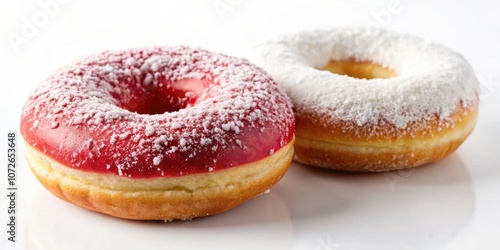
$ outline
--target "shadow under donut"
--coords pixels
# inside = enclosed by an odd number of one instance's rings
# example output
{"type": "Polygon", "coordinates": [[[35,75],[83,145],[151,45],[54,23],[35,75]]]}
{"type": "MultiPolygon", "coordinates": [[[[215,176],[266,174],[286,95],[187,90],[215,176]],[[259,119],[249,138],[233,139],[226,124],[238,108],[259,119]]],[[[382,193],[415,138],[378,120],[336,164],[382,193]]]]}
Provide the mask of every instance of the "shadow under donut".
{"type": "Polygon", "coordinates": [[[315,248],[328,241],[345,249],[364,249],[376,247],[383,249],[418,249],[443,246],[466,224],[474,212],[475,200],[471,177],[467,168],[457,154],[453,154],[443,160],[414,169],[381,173],[360,174],[334,171],[304,166],[298,163],[293,164],[290,171],[275,190],[288,206],[292,219],[295,236],[300,236],[299,241],[311,243],[304,248],[315,248]]]}
{"type": "Polygon", "coordinates": [[[175,221],[170,223],[133,221],[119,219],[82,209],[55,198],[41,187],[35,192],[26,217],[26,250],[87,249],[140,249],[146,246],[170,246],[176,249],[198,249],[203,248],[232,249],[257,249],[261,248],[284,249],[314,249],[331,243],[344,249],[363,249],[376,246],[385,249],[418,249],[443,246],[467,223],[475,210],[475,200],[471,177],[466,167],[457,154],[453,154],[441,161],[411,170],[365,174],[348,173],[303,166],[294,162],[289,171],[279,183],[271,189],[270,193],[255,198],[227,212],[218,215],[186,221],[175,221]]]}
{"type": "Polygon", "coordinates": [[[267,194],[262,195],[222,214],[206,217],[196,218],[192,220],[167,222],[157,221],[135,221],[120,219],[90,211],[80,208],[58,199],[41,188],[36,193],[31,205],[35,209],[30,209],[27,216],[26,243],[26,250],[49,250],[70,249],[74,250],[115,249],[182,249],[259,249],[270,246],[274,249],[292,249],[292,226],[288,209],[279,196],[272,190],[267,194]],[[254,236],[259,236],[258,242],[254,236]]]}

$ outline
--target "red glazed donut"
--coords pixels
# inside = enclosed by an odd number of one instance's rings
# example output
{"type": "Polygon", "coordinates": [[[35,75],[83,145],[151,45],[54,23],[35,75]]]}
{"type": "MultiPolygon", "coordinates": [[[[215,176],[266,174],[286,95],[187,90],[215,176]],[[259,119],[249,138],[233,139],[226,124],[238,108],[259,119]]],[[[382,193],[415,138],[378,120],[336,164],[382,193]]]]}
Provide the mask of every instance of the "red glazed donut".
{"type": "Polygon", "coordinates": [[[83,59],[59,71],[44,82],[32,94],[22,110],[21,131],[26,143],[27,160],[33,173],[48,190],[60,198],[81,207],[122,218],[148,220],[186,219],[220,213],[264,192],[277,182],[287,170],[293,156],[294,124],[293,113],[287,97],[264,71],[245,60],[202,50],[183,47],[169,47],[110,51],[83,59]]]}

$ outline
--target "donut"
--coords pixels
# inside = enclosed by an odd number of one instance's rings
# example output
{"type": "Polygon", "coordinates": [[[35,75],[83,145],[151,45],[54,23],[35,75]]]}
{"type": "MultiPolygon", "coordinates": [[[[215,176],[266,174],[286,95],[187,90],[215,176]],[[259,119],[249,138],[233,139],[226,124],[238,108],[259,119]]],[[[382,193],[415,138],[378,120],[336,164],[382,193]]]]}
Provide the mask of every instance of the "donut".
{"type": "Polygon", "coordinates": [[[36,88],[23,107],[20,130],[25,142],[27,161],[32,172],[45,188],[58,197],[83,208],[121,218],[139,220],[180,220],[221,213],[265,192],[283,176],[292,161],[295,124],[290,100],[275,82],[260,68],[242,59],[198,49],[180,46],[146,48],[108,51],[83,58],[59,70],[36,88]]]}
{"type": "Polygon", "coordinates": [[[295,160],[304,164],[325,168],[349,171],[375,172],[409,168],[436,161],[455,151],[473,130],[477,119],[479,98],[478,82],[470,65],[460,54],[442,45],[409,35],[381,29],[366,29],[358,27],[339,27],[326,29],[303,31],[282,36],[262,43],[251,49],[252,61],[262,67],[282,86],[292,101],[296,118],[295,160]]]}

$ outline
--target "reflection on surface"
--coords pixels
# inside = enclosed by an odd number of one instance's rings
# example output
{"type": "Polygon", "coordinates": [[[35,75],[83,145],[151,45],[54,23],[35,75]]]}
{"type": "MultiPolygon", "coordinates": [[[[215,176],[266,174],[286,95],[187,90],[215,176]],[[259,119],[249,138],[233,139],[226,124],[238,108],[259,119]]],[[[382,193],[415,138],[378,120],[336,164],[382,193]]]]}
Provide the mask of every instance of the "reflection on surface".
{"type": "Polygon", "coordinates": [[[357,249],[418,249],[443,246],[452,239],[457,232],[472,216],[475,206],[475,200],[471,177],[466,167],[457,155],[453,154],[441,161],[414,169],[398,172],[367,174],[357,174],[325,170],[294,164],[284,181],[274,189],[283,199],[287,205],[291,214],[294,227],[295,244],[304,249],[324,248],[357,249]]]}
{"type": "Polygon", "coordinates": [[[191,221],[175,221],[170,223],[133,221],[123,220],[81,209],[56,198],[46,191],[41,189],[36,194],[31,207],[36,208],[29,211],[26,233],[26,250],[50,250],[69,249],[73,250],[116,249],[124,250],[133,249],[260,249],[264,245],[274,249],[292,249],[292,231],[290,217],[287,208],[279,196],[271,192],[256,198],[232,210],[222,214],[204,218],[198,218],[191,221]]]}
{"type": "Polygon", "coordinates": [[[84,210],[62,201],[40,188],[35,194],[28,214],[26,232],[28,250],[86,249],[156,249],[163,246],[170,249],[365,249],[411,249],[438,248],[447,244],[467,222],[474,212],[475,201],[470,174],[458,155],[454,154],[439,162],[418,168],[413,171],[367,174],[356,174],[319,169],[294,163],[283,179],[267,194],[252,200],[228,212],[219,215],[187,221],[176,221],[172,223],[127,221],[84,210]]]}

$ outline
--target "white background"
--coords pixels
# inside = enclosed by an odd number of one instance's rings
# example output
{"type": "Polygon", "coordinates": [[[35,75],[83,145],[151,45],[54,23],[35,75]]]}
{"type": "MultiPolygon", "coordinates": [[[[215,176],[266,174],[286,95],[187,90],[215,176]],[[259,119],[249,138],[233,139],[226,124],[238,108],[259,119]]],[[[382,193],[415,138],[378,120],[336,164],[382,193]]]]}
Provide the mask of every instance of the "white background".
{"type": "Polygon", "coordinates": [[[408,0],[354,1],[346,0],[300,1],[228,0],[184,1],[116,1],[51,0],[31,1],[3,0],[0,4],[0,100],[1,104],[0,159],[2,166],[0,173],[0,206],[0,249],[228,249],[499,249],[500,223],[500,114],[500,8],[491,1],[412,1],[408,0]],[[464,55],[474,68],[482,89],[479,120],[474,132],[458,150],[444,160],[414,170],[377,174],[352,174],[314,169],[293,163],[288,173],[270,192],[221,215],[181,222],[136,222],[117,219],[84,210],[55,198],[40,185],[28,170],[23,154],[22,137],[18,134],[18,220],[17,243],[7,242],[6,152],[8,130],[18,131],[21,108],[30,91],[59,67],[85,55],[107,49],[157,45],[190,45],[243,57],[252,45],[269,37],[291,31],[340,25],[378,26],[423,37],[446,45],[464,55]],[[387,7],[392,4],[397,10],[387,7]]]}

